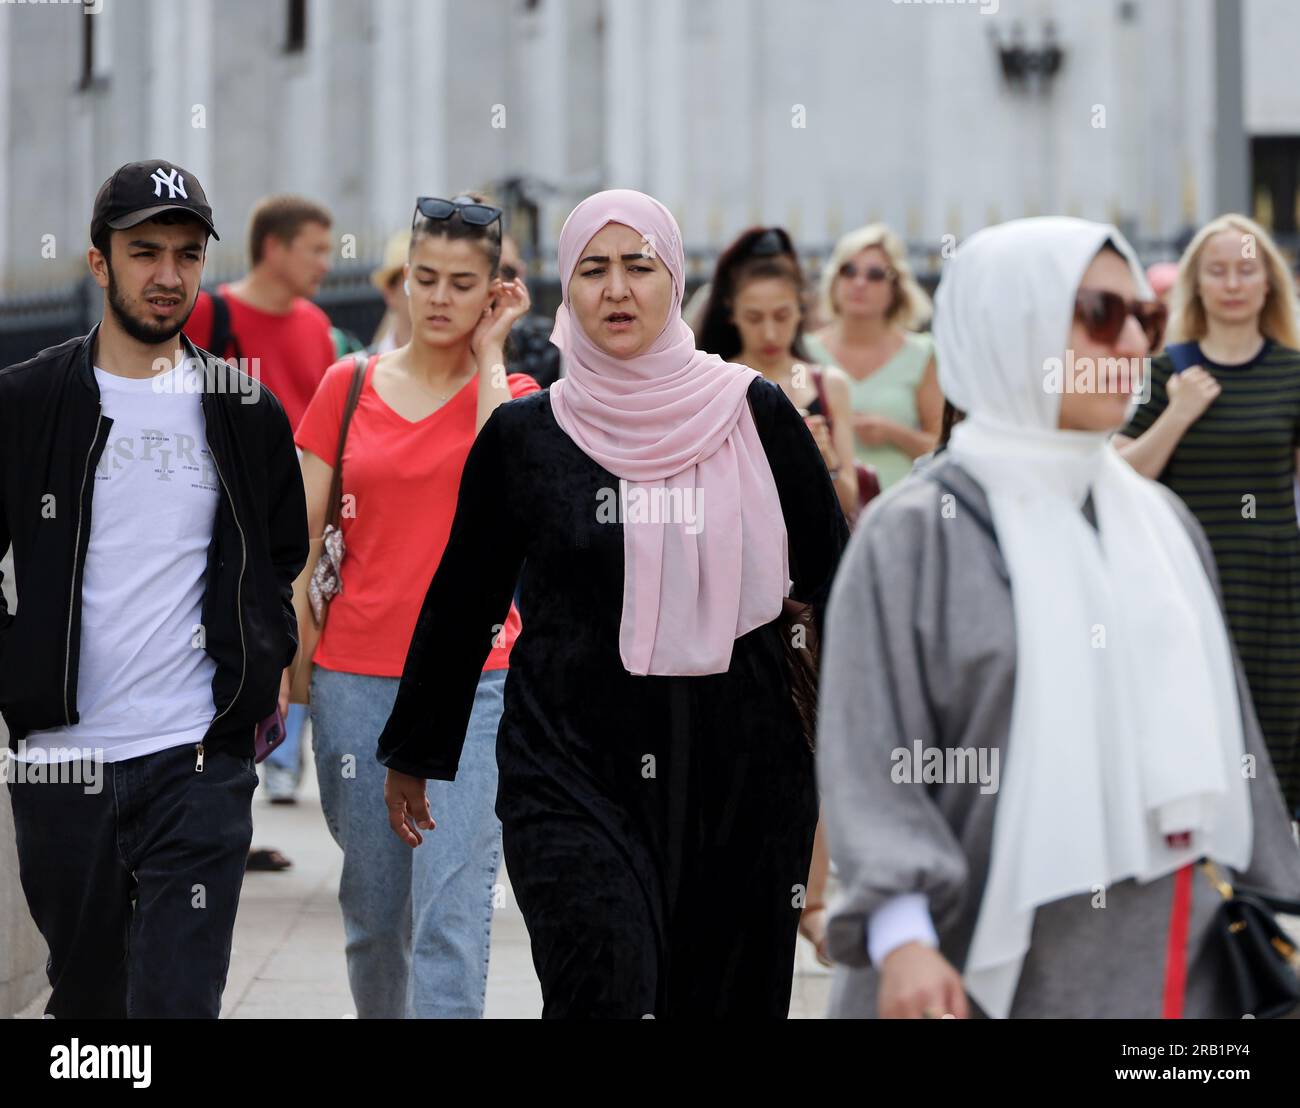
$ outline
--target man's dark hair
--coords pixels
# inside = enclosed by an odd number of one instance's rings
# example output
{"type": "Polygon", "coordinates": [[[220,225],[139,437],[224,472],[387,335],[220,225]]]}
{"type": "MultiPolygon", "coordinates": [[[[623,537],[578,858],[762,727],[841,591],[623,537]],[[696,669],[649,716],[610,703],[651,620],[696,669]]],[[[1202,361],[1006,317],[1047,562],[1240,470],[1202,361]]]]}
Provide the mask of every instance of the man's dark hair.
{"type": "MultiPolygon", "coordinates": [[[[194,216],[183,211],[173,210],[160,213],[145,221],[170,226],[182,225],[191,223],[202,229],[204,241],[204,250],[210,236],[207,228],[194,216]]],[[[92,235],[92,245],[103,254],[106,259],[111,262],[111,239],[114,229],[104,225],[92,235]]]]}

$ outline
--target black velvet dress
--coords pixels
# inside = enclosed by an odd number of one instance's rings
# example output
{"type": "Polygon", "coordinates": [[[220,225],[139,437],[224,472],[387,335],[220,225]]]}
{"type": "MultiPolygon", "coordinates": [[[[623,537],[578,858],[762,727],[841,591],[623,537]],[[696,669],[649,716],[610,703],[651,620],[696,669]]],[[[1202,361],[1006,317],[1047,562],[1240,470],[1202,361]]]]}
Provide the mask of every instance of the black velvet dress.
{"type": "MultiPolygon", "coordinates": [[[[528,930],[547,1017],[786,1016],[797,930],[818,813],[813,761],[792,706],[780,620],[736,639],[728,673],[698,677],[631,676],[620,663],[619,644],[624,567],[622,526],[597,520],[600,489],[618,489],[618,480],[579,449],[554,420],[548,392],[500,406],[484,426],[467,459],[449,543],[422,606],[391,717],[379,739],[379,761],[391,768],[425,778],[454,779],[481,667],[518,584],[523,629],[512,650],[498,739],[499,799],[505,862],[528,930]]],[[[825,600],[847,533],[824,463],[800,417],[777,387],[758,378],[748,390],[758,430],[776,481],[786,522],[794,598],[818,605],[825,600]]]]}

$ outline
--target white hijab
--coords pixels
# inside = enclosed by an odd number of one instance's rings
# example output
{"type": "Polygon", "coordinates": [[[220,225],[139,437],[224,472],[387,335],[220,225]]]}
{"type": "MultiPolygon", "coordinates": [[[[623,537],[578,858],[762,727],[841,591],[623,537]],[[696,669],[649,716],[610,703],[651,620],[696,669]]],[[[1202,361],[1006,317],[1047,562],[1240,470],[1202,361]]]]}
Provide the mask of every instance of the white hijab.
{"type": "Polygon", "coordinates": [[[942,392],[968,416],[952,433],[950,454],[985,490],[1011,581],[1017,646],[1015,688],[988,875],[964,974],[966,989],[992,1017],[1006,1017],[1012,1005],[1037,906],[1080,893],[1095,893],[1127,878],[1150,882],[1205,854],[1236,869],[1247,868],[1252,851],[1252,818],[1242,760],[1244,743],[1232,652],[1219,605],[1191,540],[1162,491],[1120,459],[1105,433],[1057,430],[1060,395],[1044,386],[1050,359],[1065,359],[1077,290],[1086,268],[1109,239],[1128,260],[1141,296],[1151,294],[1133,249],[1113,226],[1054,217],[1020,220],[983,230],[966,241],[947,265],[937,293],[934,331],[942,392]],[[1094,531],[1080,509],[1091,489],[1098,527],[1094,531]],[[1170,845],[1167,834],[1191,832],[1189,846],[1170,845]]]}

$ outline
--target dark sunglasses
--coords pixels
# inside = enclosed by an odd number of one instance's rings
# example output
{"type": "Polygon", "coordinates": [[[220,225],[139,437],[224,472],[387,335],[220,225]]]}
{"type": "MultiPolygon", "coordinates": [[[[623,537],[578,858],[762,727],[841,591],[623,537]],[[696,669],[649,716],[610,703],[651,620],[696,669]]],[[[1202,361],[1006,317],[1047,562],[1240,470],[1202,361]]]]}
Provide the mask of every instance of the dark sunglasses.
{"type": "Polygon", "coordinates": [[[1075,305],[1075,318],[1083,324],[1091,340],[1111,345],[1117,341],[1129,316],[1134,316],[1146,336],[1150,349],[1155,350],[1160,344],[1167,320],[1168,310],[1160,301],[1128,300],[1111,291],[1081,288],[1077,293],[1075,305]]]}
{"type": "Polygon", "coordinates": [[[454,214],[459,214],[461,221],[467,225],[485,227],[498,222],[498,235],[500,231],[501,208],[478,203],[468,198],[458,198],[451,200],[432,197],[419,197],[416,202],[415,211],[412,220],[412,228],[414,228],[418,218],[422,216],[431,220],[447,220],[454,214]]]}
{"type": "Polygon", "coordinates": [[[502,280],[508,283],[516,279],[520,272],[513,265],[507,264],[502,264],[499,268],[499,273],[502,280]]]}
{"type": "Polygon", "coordinates": [[[878,265],[872,265],[860,270],[852,262],[846,262],[840,267],[838,272],[839,276],[848,280],[852,280],[859,276],[865,276],[867,280],[874,283],[894,279],[897,274],[893,267],[882,267],[878,265]]]}

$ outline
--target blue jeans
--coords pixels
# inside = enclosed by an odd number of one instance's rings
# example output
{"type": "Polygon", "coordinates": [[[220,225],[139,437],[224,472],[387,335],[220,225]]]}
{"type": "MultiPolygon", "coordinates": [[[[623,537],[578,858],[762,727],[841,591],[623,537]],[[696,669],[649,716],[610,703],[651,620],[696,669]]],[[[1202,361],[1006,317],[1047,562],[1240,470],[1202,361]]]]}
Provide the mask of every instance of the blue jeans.
{"type": "Polygon", "coordinates": [[[504,669],[481,675],[456,781],[428,781],[429,807],[437,826],[415,850],[402,843],[389,827],[383,794],[386,770],[376,759],[377,740],[394,704],[399,679],[345,673],[314,666],[311,686],[313,744],[323,810],[331,833],[345,853],[339,896],[344,921],[349,979],[358,1018],[481,1018],[485,999],[493,899],[501,851],[501,828],[495,812],[497,782],[496,737],[503,706],[504,669]]]}

